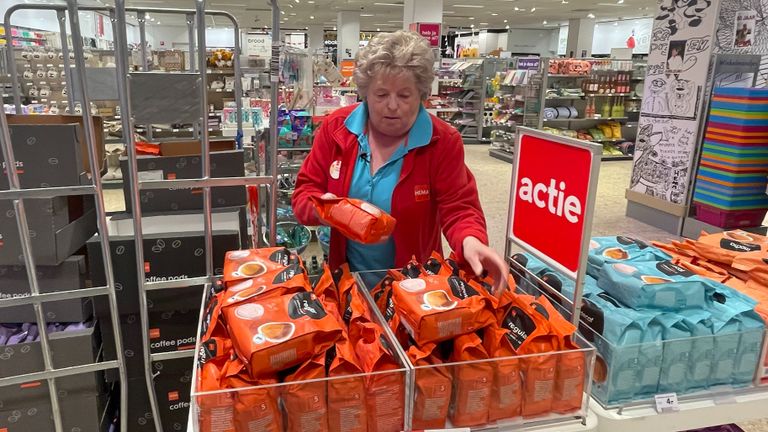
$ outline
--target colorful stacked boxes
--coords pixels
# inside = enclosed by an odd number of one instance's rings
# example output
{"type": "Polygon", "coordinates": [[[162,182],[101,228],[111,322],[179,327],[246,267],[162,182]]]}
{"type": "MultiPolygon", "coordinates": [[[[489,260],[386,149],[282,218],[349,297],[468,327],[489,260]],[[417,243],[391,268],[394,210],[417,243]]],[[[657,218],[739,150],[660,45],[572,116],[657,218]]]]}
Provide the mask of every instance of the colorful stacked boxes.
{"type": "Polygon", "coordinates": [[[698,219],[723,228],[730,228],[760,225],[768,208],[768,196],[765,189],[768,184],[768,89],[744,88],[715,88],[713,95],[694,196],[698,219]]]}

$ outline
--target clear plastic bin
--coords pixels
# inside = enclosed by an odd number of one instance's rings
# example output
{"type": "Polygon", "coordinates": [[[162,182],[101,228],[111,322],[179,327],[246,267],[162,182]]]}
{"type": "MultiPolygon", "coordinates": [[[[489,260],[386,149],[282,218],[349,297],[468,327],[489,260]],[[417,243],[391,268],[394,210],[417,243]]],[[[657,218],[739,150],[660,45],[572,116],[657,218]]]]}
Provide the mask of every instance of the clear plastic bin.
{"type": "MultiPolygon", "coordinates": [[[[193,384],[190,403],[193,428],[194,432],[307,431],[369,431],[398,432],[407,429],[407,422],[410,417],[410,384],[413,371],[397,350],[393,350],[393,356],[400,366],[396,369],[371,373],[351,375],[284,383],[280,383],[204,392],[199,390],[201,386],[200,362],[197,358],[193,374],[193,384]]],[[[397,346],[390,334],[383,334],[383,343],[391,347],[397,346]]],[[[204,297],[201,309],[201,318],[211,296],[209,291],[204,297]]],[[[205,350],[198,337],[197,352],[202,354],[205,350]]],[[[375,316],[373,320],[386,329],[379,317],[375,316]]],[[[201,322],[198,331],[199,335],[204,327],[201,322]]]]}
{"type": "MultiPolygon", "coordinates": [[[[460,427],[487,428],[577,421],[586,417],[596,349],[577,333],[573,339],[579,349],[556,352],[421,366],[414,366],[406,354],[406,347],[397,346],[413,371],[410,383],[410,414],[409,425],[414,430],[460,427]]],[[[357,272],[358,283],[365,288],[364,294],[379,320],[384,320],[368,292],[385,276],[386,272],[357,272]]],[[[569,319],[571,313],[555,304],[563,316],[569,319]]],[[[386,331],[392,333],[387,325],[386,331]]]]}

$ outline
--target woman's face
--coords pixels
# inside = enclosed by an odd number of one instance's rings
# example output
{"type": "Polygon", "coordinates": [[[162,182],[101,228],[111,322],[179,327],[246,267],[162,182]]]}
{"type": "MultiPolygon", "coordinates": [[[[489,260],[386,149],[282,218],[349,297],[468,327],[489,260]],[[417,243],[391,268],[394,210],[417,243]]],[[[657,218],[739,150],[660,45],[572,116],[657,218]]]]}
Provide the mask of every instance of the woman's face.
{"type": "Polygon", "coordinates": [[[396,73],[379,73],[373,79],[367,93],[367,100],[371,127],[375,128],[378,133],[393,137],[401,137],[407,134],[417,117],[421,103],[421,98],[412,73],[408,72],[396,73]]]}

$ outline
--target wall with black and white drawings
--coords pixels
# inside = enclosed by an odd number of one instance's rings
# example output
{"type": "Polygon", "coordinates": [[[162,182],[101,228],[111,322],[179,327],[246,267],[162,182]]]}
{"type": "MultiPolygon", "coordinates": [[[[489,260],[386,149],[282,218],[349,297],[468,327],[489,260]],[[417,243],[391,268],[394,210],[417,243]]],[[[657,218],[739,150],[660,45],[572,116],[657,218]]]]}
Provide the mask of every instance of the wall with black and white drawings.
{"type": "Polygon", "coordinates": [[[630,188],[634,191],[647,194],[675,204],[686,204],[689,180],[701,117],[702,100],[714,43],[714,38],[720,0],[661,0],[658,5],[652,35],[637,140],[630,188]]]}

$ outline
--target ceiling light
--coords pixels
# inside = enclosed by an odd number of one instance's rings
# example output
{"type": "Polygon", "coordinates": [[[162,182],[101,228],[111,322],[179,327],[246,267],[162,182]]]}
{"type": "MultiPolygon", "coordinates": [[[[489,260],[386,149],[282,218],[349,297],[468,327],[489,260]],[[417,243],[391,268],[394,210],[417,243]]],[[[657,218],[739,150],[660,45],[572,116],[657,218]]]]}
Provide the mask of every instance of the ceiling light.
{"type": "Polygon", "coordinates": [[[535,12],[536,8],[534,7],[532,8],[531,9],[530,11],[532,12],[535,12]]]}
{"type": "Polygon", "coordinates": [[[310,15],[310,17],[309,18],[313,20],[315,19],[315,16],[314,15],[310,15]]]}
{"type": "Polygon", "coordinates": [[[285,13],[285,11],[281,10],[280,12],[283,16],[285,13]]]}
{"type": "Polygon", "coordinates": [[[496,16],[499,14],[497,13],[491,13],[492,16],[496,16]]]}
{"type": "Polygon", "coordinates": [[[455,11],[451,11],[445,10],[447,11],[443,11],[443,14],[455,14],[455,11]]]}
{"type": "Polygon", "coordinates": [[[507,23],[509,21],[506,19],[504,19],[504,23],[507,23]]]}
{"type": "Polygon", "coordinates": [[[336,25],[335,27],[334,25],[333,30],[336,31],[337,29],[336,25]]]}
{"type": "Polygon", "coordinates": [[[379,28],[376,29],[377,31],[381,31],[381,29],[379,28]]]}
{"type": "Polygon", "coordinates": [[[401,3],[391,3],[375,2],[374,5],[383,6],[391,6],[402,7],[405,5],[401,3]]]}
{"type": "Polygon", "coordinates": [[[508,29],[511,27],[508,25],[507,24],[505,28],[508,29]]]}
{"type": "Polygon", "coordinates": [[[160,25],[161,23],[159,20],[156,24],[160,25]]]}
{"type": "Polygon", "coordinates": [[[484,6],[480,5],[476,5],[460,4],[456,4],[452,6],[454,7],[463,8],[484,8],[484,6]]]}
{"type": "Polygon", "coordinates": [[[476,26],[473,24],[471,24],[470,27],[473,28],[476,26]]]}
{"type": "Polygon", "coordinates": [[[542,23],[543,25],[547,25],[548,23],[545,19],[542,23]]]}
{"type": "Polygon", "coordinates": [[[307,3],[312,4],[316,3],[315,2],[314,0],[308,0],[307,3]]]}
{"type": "Polygon", "coordinates": [[[472,17],[467,18],[470,20],[474,20],[476,18],[472,17]]]}
{"type": "MultiPolygon", "coordinates": [[[[216,7],[224,6],[225,7],[245,7],[248,5],[244,4],[235,4],[219,3],[216,3],[211,5],[211,6],[216,7]]],[[[142,3],[147,3],[146,1],[142,1],[142,3]]]]}
{"type": "Polygon", "coordinates": [[[623,4],[624,2],[624,0],[617,0],[617,4],[623,4]]]}
{"type": "Polygon", "coordinates": [[[360,14],[361,17],[372,17],[375,15],[373,14],[360,14]]]}
{"type": "Polygon", "coordinates": [[[517,7],[514,7],[515,12],[516,11],[517,11],[521,10],[517,7]]]}
{"type": "Polygon", "coordinates": [[[287,4],[288,7],[292,8],[295,7],[291,4],[287,4]]]}
{"type": "Polygon", "coordinates": [[[615,23],[614,21],[614,26],[618,26],[618,21],[616,21],[615,23]]]}
{"type": "Polygon", "coordinates": [[[589,13],[587,16],[587,18],[594,19],[595,17],[596,16],[592,13],[589,13]]]}
{"type": "Polygon", "coordinates": [[[296,13],[292,13],[294,12],[290,13],[291,16],[296,16],[296,13]]]}

